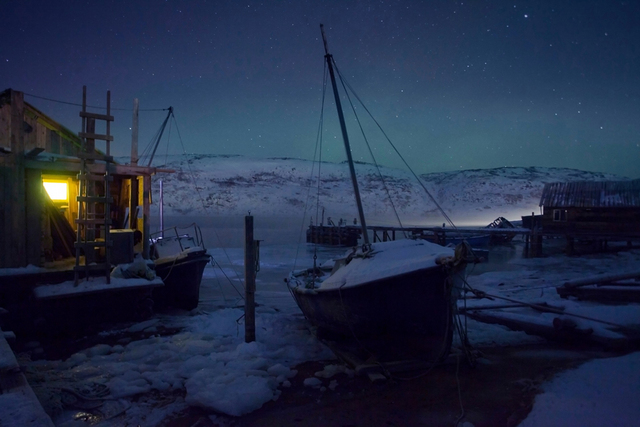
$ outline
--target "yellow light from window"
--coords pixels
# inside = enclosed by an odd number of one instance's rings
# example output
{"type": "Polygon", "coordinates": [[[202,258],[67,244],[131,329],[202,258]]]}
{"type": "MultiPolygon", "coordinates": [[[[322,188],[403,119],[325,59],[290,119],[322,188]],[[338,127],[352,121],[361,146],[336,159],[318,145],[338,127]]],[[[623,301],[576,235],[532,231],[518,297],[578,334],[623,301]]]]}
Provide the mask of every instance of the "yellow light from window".
{"type": "Polygon", "coordinates": [[[66,182],[42,182],[50,198],[54,201],[68,201],[68,190],[66,182]]]}

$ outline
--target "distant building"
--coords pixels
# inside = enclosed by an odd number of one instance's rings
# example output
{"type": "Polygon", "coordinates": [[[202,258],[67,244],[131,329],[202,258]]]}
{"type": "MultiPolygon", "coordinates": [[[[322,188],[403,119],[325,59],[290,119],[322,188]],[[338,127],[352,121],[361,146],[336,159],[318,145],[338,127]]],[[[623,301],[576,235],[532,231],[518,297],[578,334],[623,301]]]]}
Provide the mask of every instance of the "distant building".
{"type": "Polygon", "coordinates": [[[545,185],[540,201],[540,205],[543,210],[542,221],[542,230],[544,234],[557,234],[566,236],[570,238],[589,238],[605,240],[632,240],[640,238],[640,179],[620,181],[572,182],[549,183],[545,185]]]}

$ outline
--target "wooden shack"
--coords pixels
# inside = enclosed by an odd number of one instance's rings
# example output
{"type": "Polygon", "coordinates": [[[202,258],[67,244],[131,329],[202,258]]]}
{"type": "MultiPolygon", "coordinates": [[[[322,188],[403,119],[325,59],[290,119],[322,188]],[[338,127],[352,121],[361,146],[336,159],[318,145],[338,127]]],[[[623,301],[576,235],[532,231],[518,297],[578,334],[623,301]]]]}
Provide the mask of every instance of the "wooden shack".
{"type": "Polygon", "coordinates": [[[110,283],[109,273],[114,264],[125,263],[133,257],[134,230],[140,230],[144,245],[143,256],[148,259],[150,226],[151,177],[159,170],[137,165],[137,145],[131,149],[133,161],[129,164],[118,164],[110,154],[111,134],[110,94],[107,93],[106,109],[97,113],[87,111],[85,87],[77,124],[82,123],[82,131],[76,134],[55,121],[38,109],[24,101],[23,93],[9,89],[0,93],[0,304],[6,308],[13,301],[30,295],[36,285],[56,283],[75,278],[77,289],[78,279],[102,276],[104,282],[110,283]]]}
{"type": "Polygon", "coordinates": [[[572,239],[599,239],[605,241],[628,241],[640,239],[640,179],[623,181],[597,181],[548,183],[544,187],[540,202],[542,209],[542,230],[545,235],[562,235],[572,239]]]}

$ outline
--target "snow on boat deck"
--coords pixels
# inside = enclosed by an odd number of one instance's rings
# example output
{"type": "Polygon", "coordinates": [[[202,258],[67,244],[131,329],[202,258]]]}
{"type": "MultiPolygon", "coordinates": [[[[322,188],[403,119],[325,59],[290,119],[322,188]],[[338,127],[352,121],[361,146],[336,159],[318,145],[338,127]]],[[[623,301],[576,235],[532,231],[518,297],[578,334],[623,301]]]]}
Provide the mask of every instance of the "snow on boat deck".
{"type": "MultiPolygon", "coordinates": [[[[445,247],[423,240],[404,239],[393,241],[374,243],[372,247],[372,256],[363,258],[361,257],[355,258],[346,266],[338,270],[324,281],[321,286],[322,289],[331,289],[345,286],[355,286],[372,281],[396,276],[418,270],[436,266],[438,260],[447,257],[451,257],[455,254],[453,249],[445,247]]],[[[361,249],[357,250],[361,255],[361,249]]]]}

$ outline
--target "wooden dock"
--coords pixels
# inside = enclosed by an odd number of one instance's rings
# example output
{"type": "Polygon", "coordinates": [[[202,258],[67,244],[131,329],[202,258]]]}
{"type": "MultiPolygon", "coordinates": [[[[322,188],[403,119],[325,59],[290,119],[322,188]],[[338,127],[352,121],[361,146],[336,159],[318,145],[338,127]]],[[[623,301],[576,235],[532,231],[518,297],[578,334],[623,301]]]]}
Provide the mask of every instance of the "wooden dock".
{"type": "Polygon", "coordinates": [[[413,237],[425,238],[429,240],[435,239],[436,243],[446,242],[448,240],[464,238],[468,238],[481,235],[496,236],[510,235],[514,237],[518,235],[527,235],[531,233],[531,230],[526,228],[498,228],[476,227],[460,227],[454,228],[440,227],[402,227],[380,226],[368,226],[367,228],[373,233],[373,242],[383,242],[392,240],[396,240],[396,237],[400,238],[413,237]]]}
{"type": "Polygon", "coordinates": [[[362,234],[360,226],[348,225],[310,225],[307,230],[306,239],[307,243],[312,243],[333,246],[356,246],[362,234]]]}

